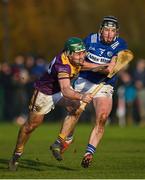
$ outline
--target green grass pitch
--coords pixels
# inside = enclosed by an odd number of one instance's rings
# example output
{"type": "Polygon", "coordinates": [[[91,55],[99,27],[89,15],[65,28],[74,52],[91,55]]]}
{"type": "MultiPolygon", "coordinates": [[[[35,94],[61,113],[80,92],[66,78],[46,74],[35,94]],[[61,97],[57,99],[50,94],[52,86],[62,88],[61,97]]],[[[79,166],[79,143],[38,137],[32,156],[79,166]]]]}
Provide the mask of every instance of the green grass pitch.
{"type": "Polygon", "coordinates": [[[26,178],[37,179],[35,178],[46,179],[86,179],[136,179],[136,178],[140,179],[145,178],[145,128],[137,127],[129,127],[121,128],[114,126],[106,126],[105,134],[94,156],[94,160],[91,167],[87,169],[81,168],[80,163],[84,153],[91,129],[91,124],[78,124],[75,134],[75,140],[68,151],[64,155],[64,160],[60,162],[56,161],[51,154],[49,148],[50,144],[54,141],[57,136],[59,130],[60,124],[47,123],[42,125],[32,133],[32,135],[29,141],[25,147],[25,151],[21,159],[19,169],[15,172],[11,172],[7,169],[7,165],[12,153],[16,140],[17,133],[19,128],[13,124],[2,124],[1,122],[0,127],[0,178],[22,179],[26,178]]]}

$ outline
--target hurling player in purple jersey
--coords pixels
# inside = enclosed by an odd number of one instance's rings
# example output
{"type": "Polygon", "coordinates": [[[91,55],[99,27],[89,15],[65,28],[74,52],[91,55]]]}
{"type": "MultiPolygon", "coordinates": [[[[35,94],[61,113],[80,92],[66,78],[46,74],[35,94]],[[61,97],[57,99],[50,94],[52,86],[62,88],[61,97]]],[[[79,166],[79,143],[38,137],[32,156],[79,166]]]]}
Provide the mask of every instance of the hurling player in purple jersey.
{"type": "Polygon", "coordinates": [[[30,111],[28,119],[22,127],[20,128],[17,140],[16,146],[11,159],[9,162],[9,169],[14,171],[17,170],[19,159],[24,151],[24,147],[29,138],[31,134],[43,121],[44,115],[50,112],[55,107],[56,103],[60,103],[65,106],[68,111],[71,111],[69,103],[76,104],[75,101],[76,100],[82,101],[88,103],[93,99],[91,93],[81,93],[74,90],[71,86],[71,79],[77,76],[82,68],[87,69],[93,69],[97,67],[102,68],[102,66],[93,64],[94,63],[86,62],[84,61],[86,54],[86,49],[84,43],[80,38],[72,37],[67,40],[64,47],[64,50],[53,59],[50,63],[47,71],[40,79],[35,82],[35,90],[33,95],[31,101],[29,108],[30,111]]]}
{"type": "MultiPolygon", "coordinates": [[[[75,82],[75,89],[80,92],[84,92],[89,93],[98,86],[100,80],[105,78],[107,75],[113,68],[115,64],[115,57],[119,51],[127,49],[126,43],[123,39],[119,37],[119,26],[117,18],[113,16],[104,17],[102,22],[98,33],[93,33],[86,37],[84,41],[86,46],[87,56],[86,60],[95,64],[100,65],[108,65],[107,68],[96,72],[90,71],[82,71],[79,76],[75,82]]],[[[90,135],[90,138],[83,158],[81,163],[82,167],[87,168],[91,163],[93,158],[93,154],[94,154],[99,143],[104,133],[104,127],[112,108],[112,96],[117,77],[115,76],[110,79],[105,79],[106,84],[103,87],[93,98],[93,103],[95,110],[96,118],[94,127],[90,135]]],[[[57,160],[62,160],[62,153],[67,149],[73,138],[73,132],[75,125],[79,119],[80,115],[74,113],[66,117],[63,126],[59,135],[57,139],[51,146],[52,151],[54,156],[57,160]]]]}

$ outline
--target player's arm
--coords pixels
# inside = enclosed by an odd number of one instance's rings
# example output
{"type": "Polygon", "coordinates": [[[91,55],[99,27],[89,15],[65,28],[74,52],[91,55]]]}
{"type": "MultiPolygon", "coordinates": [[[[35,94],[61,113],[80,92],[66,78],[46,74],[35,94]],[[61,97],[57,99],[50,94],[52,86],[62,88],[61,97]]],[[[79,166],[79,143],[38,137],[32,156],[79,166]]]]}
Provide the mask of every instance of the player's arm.
{"type": "Polygon", "coordinates": [[[64,97],[75,100],[81,100],[82,98],[82,94],[79,93],[73,90],[71,87],[70,79],[68,78],[64,78],[66,79],[59,79],[60,88],[62,93],[64,97]]]}
{"type": "Polygon", "coordinates": [[[107,65],[101,65],[89,62],[85,61],[84,61],[82,65],[81,71],[86,71],[87,70],[95,72],[101,71],[107,68],[109,66],[107,65]]]}
{"type": "Polygon", "coordinates": [[[59,79],[60,88],[62,93],[64,97],[74,100],[80,100],[84,102],[89,103],[92,99],[92,95],[90,94],[82,94],[78,92],[77,92],[73,89],[72,89],[71,85],[70,80],[69,78],[65,78],[63,79],[59,79]]]}

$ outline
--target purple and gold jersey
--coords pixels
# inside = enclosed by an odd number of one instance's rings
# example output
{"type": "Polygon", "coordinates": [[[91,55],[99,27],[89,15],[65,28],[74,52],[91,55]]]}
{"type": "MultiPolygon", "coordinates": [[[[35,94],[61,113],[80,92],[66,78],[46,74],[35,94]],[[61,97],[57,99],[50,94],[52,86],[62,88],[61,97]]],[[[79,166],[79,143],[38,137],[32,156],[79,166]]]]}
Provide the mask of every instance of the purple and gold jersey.
{"type": "Polygon", "coordinates": [[[62,52],[51,61],[48,68],[46,73],[41,77],[40,78],[40,79],[35,82],[35,85],[34,85],[37,90],[45,94],[50,95],[54,94],[60,91],[59,79],[72,79],[76,76],[77,76],[81,68],[82,67],[76,67],[72,65],[69,61],[68,57],[66,56],[64,52],[62,52]]]}
{"type": "MultiPolygon", "coordinates": [[[[101,40],[100,34],[98,33],[95,34],[91,34],[87,37],[86,37],[84,41],[86,46],[87,52],[87,60],[90,62],[97,64],[103,65],[108,64],[111,60],[113,56],[118,55],[116,54],[122,50],[123,50],[127,49],[127,45],[125,41],[122,38],[118,37],[117,36],[111,44],[104,44],[101,40]]],[[[84,78],[92,82],[93,83],[97,84],[103,79],[107,76],[98,72],[86,71],[82,71],[79,76],[84,78]]],[[[105,80],[106,84],[110,84],[110,85],[114,86],[117,78],[116,76],[111,77],[113,78],[107,79],[105,80]]]]}

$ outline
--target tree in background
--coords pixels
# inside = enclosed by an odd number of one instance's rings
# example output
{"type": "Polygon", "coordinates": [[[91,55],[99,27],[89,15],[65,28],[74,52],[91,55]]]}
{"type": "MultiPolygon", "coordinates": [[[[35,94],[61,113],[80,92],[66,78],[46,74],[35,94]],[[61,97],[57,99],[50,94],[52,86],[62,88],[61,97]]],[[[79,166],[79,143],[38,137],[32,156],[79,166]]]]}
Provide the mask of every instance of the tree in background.
{"type": "MultiPolygon", "coordinates": [[[[74,0],[31,0],[20,1],[18,0],[13,1],[11,0],[2,0],[0,4],[0,18],[4,21],[4,2],[7,2],[7,16],[9,28],[8,34],[9,42],[9,50],[8,55],[9,61],[13,61],[14,56],[18,53],[23,52],[30,52],[34,53],[41,54],[50,59],[60,50],[64,42],[68,37],[73,36],[78,36],[83,37],[93,31],[95,32],[99,27],[99,23],[102,16],[109,15],[113,15],[117,16],[120,22],[121,26],[121,31],[122,35],[129,43],[129,47],[135,51],[137,55],[144,56],[145,48],[141,42],[145,42],[144,25],[144,21],[145,17],[144,14],[145,0],[135,1],[127,0],[120,1],[112,0],[78,0],[80,1],[74,0]]],[[[0,41],[4,43],[4,22],[0,26],[0,41]]],[[[4,58],[4,53],[0,53],[0,60],[2,61],[4,58]]],[[[2,50],[2,43],[0,43],[0,47],[2,50]]]]}

